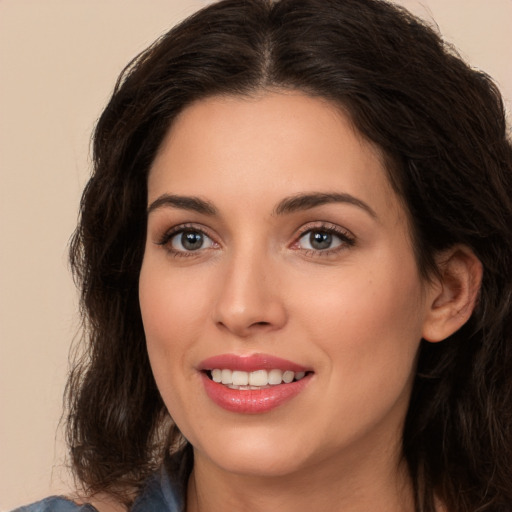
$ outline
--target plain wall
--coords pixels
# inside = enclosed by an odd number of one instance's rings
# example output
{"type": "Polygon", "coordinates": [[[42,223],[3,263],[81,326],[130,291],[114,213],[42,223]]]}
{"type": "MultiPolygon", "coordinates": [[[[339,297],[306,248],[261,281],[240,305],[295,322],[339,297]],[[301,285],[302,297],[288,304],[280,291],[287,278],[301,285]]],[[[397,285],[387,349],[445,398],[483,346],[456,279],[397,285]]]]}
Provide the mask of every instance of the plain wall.
{"type": "MultiPolygon", "coordinates": [[[[76,221],[79,199],[90,169],[89,144],[91,130],[109,96],[118,73],[129,60],[179,20],[209,2],[197,0],[91,0],[84,2],[65,0],[0,0],[0,512],[54,493],[64,492],[71,484],[65,465],[65,450],[59,425],[63,393],[68,367],[68,350],[78,330],[77,295],[67,265],[67,245],[76,221]]],[[[445,39],[455,44],[472,65],[488,72],[500,85],[510,113],[512,105],[512,0],[401,0],[402,4],[428,20],[435,19],[445,39]]]]}

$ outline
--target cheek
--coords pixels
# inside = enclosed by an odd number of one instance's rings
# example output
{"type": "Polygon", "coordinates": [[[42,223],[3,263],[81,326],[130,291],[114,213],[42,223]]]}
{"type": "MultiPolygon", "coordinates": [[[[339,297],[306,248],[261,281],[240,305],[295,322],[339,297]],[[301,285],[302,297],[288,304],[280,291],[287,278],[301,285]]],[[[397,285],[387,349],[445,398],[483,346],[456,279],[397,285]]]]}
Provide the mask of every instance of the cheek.
{"type": "Polygon", "coordinates": [[[422,312],[423,306],[421,282],[417,274],[415,262],[389,260],[382,258],[375,271],[368,271],[369,266],[354,267],[340,275],[338,281],[331,279],[326,281],[322,292],[310,296],[309,300],[301,305],[302,311],[300,315],[304,320],[303,326],[328,356],[333,365],[344,365],[346,372],[357,373],[361,376],[368,373],[368,367],[381,377],[383,371],[397,371],[404,375],[410,373],[421,337],[423,318],[422,312]]]}
{"type": "Polygon", "coordinates": [[[190,272],[189,274],[170,271],[170,265],[165,261],[160,261],[150,255],[143,261],[139,283],[139,299],[149,358],[156,382],[166,403],[174,396],[172,389],[178,387],[177,377],[183,373],[189,378],[195,371],[187,362],[187,356],[195,341],[199,338],[206,319],[209,300],[205,295],[204,280],[190,272]]]}
{"type": "Polygon", "coordinates": [[[139,299],[144,327],[148,343],[163,343],[171,345],[178,344],[189,338],[185,333],[198,329],[205,314],[205,308],[208,303],[208,299],[205,295],[205,286],[201,286],[202,278],[192,272],[186,273],[172,272],[167,265],[149,257],[144,260],[141,270],[139,285],[139,299]]]}
{"type": "Polygon", "coordinates": [[[186,403],[180,398],[184,393],[182,376],[189,378],[194,374],[193,370],[187,362],[186,356],[194,339],[199,335],[199,326],[203,324],[200,318],[204,315],[197,292],[198,285],[189,279],[181,279],[169,271],[169,265],[149,255],[144,258],[139,281],[139,299],[146,340],[148,354],[155,381],[168,410],[173,418],[184,416],[182,411],[186,409],[186,403]]]}
{"type": "Polygon", "coordinates": [[[422,288],[413,266],[411,273],[394,272],[394,266],[382,266],[384,272],[376,274],[355,269],[344,275],[343,285],[326,287],[327,292],[317,294],[303,307],[302,318],[308,318],[302,325],[302,330],[307,336],[322,352],[318,376],[324,389],[329,390],[325,394],[324,408],[329,410],[336,419],[333,423],[335,431],[343,423],[346,436],[356,436],[387,418],[394,419],[396,425],[402,422],[408,404],[418,349],[421,337],[421,306],[422,288]]]}

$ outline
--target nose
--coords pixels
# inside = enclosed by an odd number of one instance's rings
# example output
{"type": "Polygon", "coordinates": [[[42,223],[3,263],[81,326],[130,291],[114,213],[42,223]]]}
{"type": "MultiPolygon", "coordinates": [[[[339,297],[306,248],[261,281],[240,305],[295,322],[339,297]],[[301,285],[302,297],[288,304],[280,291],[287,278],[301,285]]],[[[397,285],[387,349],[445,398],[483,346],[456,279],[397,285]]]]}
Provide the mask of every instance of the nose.
{"type": "Polygon", "coordinates": [[[247,338],[255,334],[274,331],[283,327],[287,321],[287,313],[282,294],[279,287],[278,269],[265,256],[257,254],[253,251],[247,251],[232,258],[226,265],[226,270],[223,274],[223,281],[220,285],[218,299],[215,305],[215,321],[218,326],[241,338],[247,338]]]}

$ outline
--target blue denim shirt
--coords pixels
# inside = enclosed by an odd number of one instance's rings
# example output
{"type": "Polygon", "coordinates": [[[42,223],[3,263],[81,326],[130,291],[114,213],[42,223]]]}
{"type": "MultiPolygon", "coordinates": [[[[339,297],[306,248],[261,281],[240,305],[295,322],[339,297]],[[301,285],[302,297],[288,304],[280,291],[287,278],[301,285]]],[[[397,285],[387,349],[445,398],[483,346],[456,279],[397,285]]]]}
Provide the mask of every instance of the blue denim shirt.
{"type": "MultiPolygon", "coordinates": [[[[182,512],[183,508],[183,501],[178,483],[170,477],[166,470],[162,467],[161,471],[154,475],[146,484],[143,490],[130,509],[130,512],[182,512]]],[[[97,512],[96,508],[90,505],[78,505],[67,499],[62,497],[53,496],[42,500],[33,504],[20,507],[11,512],[97,512]]]]}

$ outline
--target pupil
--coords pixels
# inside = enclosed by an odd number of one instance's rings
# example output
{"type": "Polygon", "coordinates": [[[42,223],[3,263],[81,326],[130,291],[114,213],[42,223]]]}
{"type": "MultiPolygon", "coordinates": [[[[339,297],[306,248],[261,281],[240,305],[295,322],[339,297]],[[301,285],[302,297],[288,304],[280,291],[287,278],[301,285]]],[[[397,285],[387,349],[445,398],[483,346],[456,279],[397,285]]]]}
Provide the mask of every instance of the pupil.
{"type": "Polygon", "coordinates": [[[312,232],[310,236],[310,243],[313,248],[318,250],[325,249],[329,248],[332,243],[332,236],[330,233],[320,232],[312,232]]]}
{"type": "Polygon", "coordinates": [[[203,238],[202,234],[195,232],[184,232],[181,238],[181,242],[184,248],[188,250],[195,250],[200,249],[203,243],[203,238]]]}

